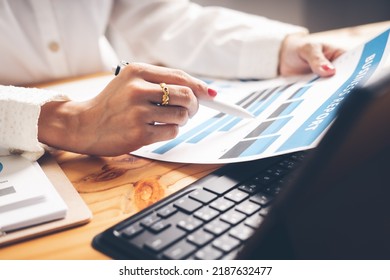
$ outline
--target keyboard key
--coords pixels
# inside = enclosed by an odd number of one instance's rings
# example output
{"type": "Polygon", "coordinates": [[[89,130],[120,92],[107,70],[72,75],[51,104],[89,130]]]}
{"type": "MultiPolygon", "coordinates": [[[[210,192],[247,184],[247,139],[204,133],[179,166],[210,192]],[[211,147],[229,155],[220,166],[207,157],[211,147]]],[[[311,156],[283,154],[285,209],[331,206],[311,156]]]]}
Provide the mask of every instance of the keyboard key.
{"type": "Polygon", "coordinates": [[[168,229],[158,234],[153,236],[145,242],[144,246],[152,251],[156,253],[160,252],[164,249],[176,242],[186,235],[186,232],[176,227],[169,227],[168,229]]]}
{"type": "Polygon", "coordinates": [[[286,170],[282,168],[277,167],[279,166],[275,166],[270,168],[265,171],[269,176],[275,178],[275,179],[279,178],[283,176],[287,173],[287,170],[286,170]]]}
{"type": "Polygon", "coordinates": [[[244,224],[252,228],[257,229],[260,225],[261,223],[264,219],[264,217],[258,214],[256,214],[250,217],[245,220],[244,224]]]}
{"type": "Polygon", "coordinates": [[[304,152],[298,152],[296,153],[292,155],[291,154],[291,159],[295,160],[296,161],[302,161],[305,157],[306,153],[304,152]]]}
{"type": "Polygon", "coordinates": [[[229,200],[234,201],[232,202],[238,203],[242,202],[244,200],[249,197],[249,194],[238,189],[234,189],[227,193],[224,197],[229,200]]]}
{"type": "Polygon", "coordinates": [[[156,222],[162,219],[156,215],[158,214],[154,213],[153,213],[148,216],[142,219],[140,223],[143,226],[147,228],[149,227],[156,222]]]}
{"type": "Polygon", "coordinates": [[[209,222],[210,221],[216,217],[220,214],[220,212],[211,208],[207,206],[200,209],[195,212],[194,211],[194,216],[200,219],[205,222],[209,222]]]}
{"type": "Polygon", "coordinates": [[[229,235],[230,235],[242,241],[246,241],[248,239],[253,235],[254,231],[255,230],[250,227],[249,227],[244,224],[241,224],[234,228],[233,228],[229,231],[229,235]]]}
{"type": "Polygon", "coordinates": [[[179,221],[184,219],[189,216],[188,214],[181,211],[176,211],[175,213],[171,215],[167,218],[166,217],[166,221],[172,224],[172,225],[176,225],[179,221]]]}
{"type": "Polygon", "coordinates": [[[163,254],[164,257],[168,259],[175,260],[184,259],[190,255],[194,253],[197,248],[196,246],[189,243],[184,239],[167,249],[163,254]]]}
{"type": "Polygon", "coordinates": [[[164,220],[160,221],[159,221],[155,223],[151,226],[148,228],[155,233],[156,233],[160,232],[164,230],[170,226],[171,226],[171,224],[164,220]]]}
{"type": "Polygon", "coordinates": [[[232,260],[236,259],[237,256],[240,251],[243,247],[243,245],[242,245],[238,247],[233,250],[229,253],[225,255],[220,259],[224,260],[232,260]]]}
{"type": "Polygon", "coordinates": [[[238,189],[239,189],[249,194],[253,194],[257,192],[258,192],[259,188],[259,187],[251,182],[247,182],[249,183],[245,183],[239,186],[238,189]]]}
{"type": "Polygon", "coordinates": [[[199,228],[203,223],[202,221],[198,219],[191,216],[189,216],[184,219],[179,221],[177,224],[178,227],[188,232],[191,232],[199,228]]]}
{"type": "Polygon", "coordinates": [[[261,206],[257,204],[247,200],[248,201],[245,201],[236,207],[235,210],[236,210],[249,216],[260,210],[261,206]]]}
{"type": "Polygon", "coordinates": [[[270,184],[272,185],[268,186],[261,191],[265,193],[263,194],[267,194],[272,196],[276,196],[280,192],[281,188],[279,184],[270,184]]]}
{"type": "Polygon", "coordinates": [[[226,231],[231,227],[230,224],[227,223],[219,220],[214,220],[206,225],[205,224],[204,230],[217,236],[220,235],[226,231]]]}
{"type": "Polygon", "coordinates": [[[232,189],[236,186],[238,182],[226,176],[222,176],[217,179],[212,181],[209,186],[205,186],[204,189],[214,193],[218,195],[221,195],[227,192],[232,189]]]}
{"type": "Polygon", "coordinates": [[[267,206],[272,200],[272,197],[268,195],[266,195],[262,193],[258,193],[254,195],[250,198],[250,201],[261,205],[263,206],[267,206]]]}
{"type": "Polygon", "coordinates": [[[265,186],[269,184],[275,179],[276,179],[265,173],[255,177],[253,180],[255,184],[261,186],[265,186]]]}
{"type": "Polygon", "coordinates": [[[270,207],[265,207],[267,208],[262,208],[259,212],[260,215],[264,216],[268,215],[268,213],[270,209],[270,207]]]}
{"type": "Polygon", "coordinates": [[[219,250],[216,249],[211,246],[206,246],[198,251],[195,255],[195,258],[201,260],[215,260],[220,259],[223,255],[223,253],[219,250]]]}
{"type": "Polygon", "coordinates": [[[224,252],[224,253],[228,253],[239,246],[240,245],[240,241],[226,234],[222,236],[213,241],[212,244],[214,247],[224,252]]]}
{"type": "Polygon", "coordinates": [[[123,229],[120,233],[122,236],[129,239],[135,236],[140,233],[144,230],[138,223],[135,223],[123,229]]]}
{"type": "Polygon", "coordinates": [[[190,214],[197,210],[198,209],[203,206],[202,203],[201,203],[190,198],[185,197],[180,199],[174,203],[174,206],[180,210],[190,214]]]}
{"type": "Polygon", "coordinates": [[[197,190],[196,190],[191,193],[190,193],[189,197],[200,202],[204,204],[206,204],[217,198],[217,195],[203,189],[199,189],[197,190]]]}
{"type": "Polygon", "coordinates": [[[170,216],[175,213],[176,213],[177,209],[178,208],[173,207],[173,205],[168,205],[157,211],[158,216],[163,217],[161,218],[166,218],[170,216]]]}
{"type": "Polygon", "coordinates": [[[211,203],[210,206],[212,208],[219,211],[220,212],[224,212],[231,208],[235,205],[233,202],[228,200],[224,198],[219,198],[211,203]]]}
{"type": "Polygon", "coordinates": [[[187,236],[187,240],[192,243],[200,247],[202,247],[203,246],[214,238],[214,235],[211,234],[206,232],[202,229],[201,229],[187,236]]]}
{"type": "Polygon", "coordinates": [[[295,161],[290,159],[286,159],[282,161],[281,161],[278,165],[283,168],[287,170],[291,170],[297,165],[297,161],[295,161]]]}
{"type": "Polygon", "coordinates": [[[220,218],[223,221],[230,224],[231,225],[235,225],[239,223],[245,219],[246,217],[246,215],[237,211],[233,209],[221,215],[220,218]]]}

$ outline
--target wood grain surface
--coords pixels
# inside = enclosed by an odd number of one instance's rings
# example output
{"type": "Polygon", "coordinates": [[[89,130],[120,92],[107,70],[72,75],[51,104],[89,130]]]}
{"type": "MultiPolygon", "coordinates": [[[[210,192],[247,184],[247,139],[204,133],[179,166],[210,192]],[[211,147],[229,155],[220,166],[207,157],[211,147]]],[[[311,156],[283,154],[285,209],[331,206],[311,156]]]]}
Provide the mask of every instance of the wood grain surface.
{"type": "MultiPolygon", "coordinates": [[[[58,151],[52,153],[63,170],[89,207],[93,214],[93,219],[88,224],[71,229],[5,247],[0,249],[0,259],[107,259],[108,257],[98,252],[91,247],[92,238],[97,234],[118,222],[136,213],[155,202],[201,178],[222,165],[182,164],[164,162],[141,158],[130,155],[125,155],[117,157],[94,157],[58,151]]],[[[385,22],[324,32],[315,35],[317,39],[327,41],[346,48],[352,47],[374,36],[385,29],[390,27],[390,22],[385,22]]]]}

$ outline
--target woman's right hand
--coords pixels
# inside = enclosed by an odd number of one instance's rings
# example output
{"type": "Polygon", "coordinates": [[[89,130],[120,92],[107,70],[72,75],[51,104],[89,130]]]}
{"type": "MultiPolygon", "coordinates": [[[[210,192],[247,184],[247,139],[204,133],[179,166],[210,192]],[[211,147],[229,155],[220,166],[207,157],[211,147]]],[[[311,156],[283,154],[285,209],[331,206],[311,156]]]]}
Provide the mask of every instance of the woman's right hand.
{"type": "Polygon", "coordinates": [[[145,145],[174,138],[178,133],[179,127],[185,124],[198,110],[198,98],[212,99],[215,94],[212,90],[210,91],[205,83],[179,70],[139,63],[132,63],[121,69],[120,73],[109,83],[99,95],[92,99],[84,102],[67,101],[63,102],[51,102],[42,106],[38,124],[38,137],[39,141],[53,147],[78,153],[103,156],[115,156],[131,152],[145,145]],[[166,83],[169,90],[169,105],[161,105],[163,92],[160,83],[166,83]]]}

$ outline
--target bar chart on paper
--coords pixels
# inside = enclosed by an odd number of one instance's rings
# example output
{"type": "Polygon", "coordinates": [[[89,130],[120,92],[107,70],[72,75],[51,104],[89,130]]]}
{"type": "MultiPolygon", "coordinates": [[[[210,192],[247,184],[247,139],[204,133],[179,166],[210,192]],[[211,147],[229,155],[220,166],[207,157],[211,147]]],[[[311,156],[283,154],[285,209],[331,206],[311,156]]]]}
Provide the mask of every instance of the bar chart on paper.
{"type": "Polygon", "coordinates": [[[283,80],[275,80],[271,85],[257,82],[229,82],[214,81],[209,85],[219,91],[219,98],[227,99],[243,107],[254,115],[256,119],[244,119],[205,108],[201,108],[197,116],[184,127],[178,137],[170,141],[155,144],[143,148],[155,158],[163,159],[171,161],[182,161],[186,158],[191,158],[191,162],[204,163],[206,158],[210,157],[214,158],[209,162],[229,162],[252,159],[263,153],[280,138],[284,129],[294,118],[295,111],[304,100],[304,93],[299,98],[293,97],[300,91],[307,90],[309,82],[302,83],[294,82],[287,83],[283,80]],[[242,96],[238,101],[231,97],[242,96]]]}
{"type": "Polygon", "coordinates": [[[374,76],[388,52],[389,31],[388,30],[365,44],[341,56],[335,63],[337,70],[337,74],[330,78],[321,78],[313,74],[291,78],[281,78],[264,81],[229,81],[213,80],[207,81],[210,87],[218,90],[218,98],[239,105],[255,115],[256,119],[244,119],[218,112],[209,108],[201,107],[198,113],[188,124],[181,128],[180,134],[173,140],[157,143],[139,149],[132,154],[155,159],[176,162],[207,163],[225,163],[252,160],[315,147],[322,136],[335,118],[337,110],[342,102],[355,87],[364,85],[374,76]]]}

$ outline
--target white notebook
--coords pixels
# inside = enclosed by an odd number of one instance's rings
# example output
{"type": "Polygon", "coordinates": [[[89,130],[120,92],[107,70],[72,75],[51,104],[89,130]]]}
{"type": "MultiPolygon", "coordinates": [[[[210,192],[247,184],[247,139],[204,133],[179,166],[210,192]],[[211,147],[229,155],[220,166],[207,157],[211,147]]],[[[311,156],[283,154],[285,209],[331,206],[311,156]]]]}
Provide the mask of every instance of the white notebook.
{"type": "Polygon", "coordinates": [[[38,163],[29,161],[21,156],[5,156],[0,158],[0,233],[4,233],[55,220],[65,218],[68,208],[65,203],[45,174],[38,163]]]}

